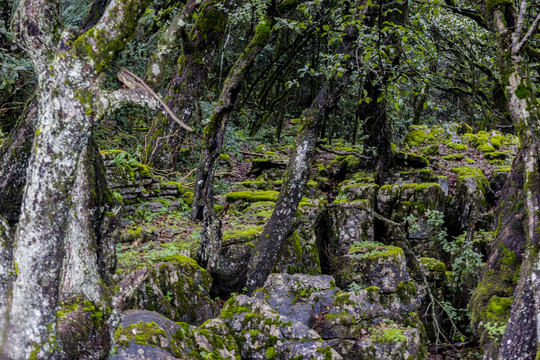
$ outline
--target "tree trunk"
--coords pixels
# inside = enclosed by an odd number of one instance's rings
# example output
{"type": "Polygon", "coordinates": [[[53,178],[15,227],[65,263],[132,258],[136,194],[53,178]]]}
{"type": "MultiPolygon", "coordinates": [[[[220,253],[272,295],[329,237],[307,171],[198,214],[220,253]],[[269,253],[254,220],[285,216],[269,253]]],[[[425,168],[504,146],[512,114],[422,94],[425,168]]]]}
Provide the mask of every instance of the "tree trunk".
{"type": "Polygon", "coordinates": [[[221,245],[221,222],[213,208],[213,186],[216,163],[222,149],[228,118],[233,110],[245,76],[252,65],[256,57],[269,41],[274,21],[265,17],[257,26],[253,38],[233,66],[225,82],[216,106],[211,113],[209,125],[205,128],[204,148],[198,168],[191,214],[192,219],[202,220],[203,226],[201,233],[201,246],[199,252],[199,263],[204,267],[212,271],[217,264],[217,258],[221,245]]]}
{"type": "MultiPolygon", "coordinates": [[[[206,82],[208,72],[212,64],[212,60],[224,34],[227,21],[226,9],[218,7],[219,1],[212,1],[202,8],[199,18],[193,28],[184,41],[183,53],[178,60],[178,68],[168,86],[166,94],[166,102],[173,112],[179,115],[180,120],[185,123],[190,124],[206,82]]],[[[166,171],[176,170],[181,139],[185,136],[185,130],[167,115],[158,115],[152,122],[149,132],[146,138],[146,162],[159,170],[166,171]]],[[[154,64],[150,66],[159,69],[158,65],[154,64]]]]}
{"type": "MultiPolygon", "coordinates": [[[[68,33],[60,33],[60,2],[37,0],[20,1],[14,20],[16,38],[33,62],[38,79],[37,94],[37,127],[31,153],[20,217],[14,239],[12,258],[16,277],[12,283],[12,291],[4,299],[8,304],[6,323],[3,328],[6,332],[0,351],[2,358],[13,359],[37,358],[42,359],[61,358],[63,352],[57,336],[61,272],[65,251],[65,238],[69,231],[69,213],[77,210],[78,199],[72,199],[77,169],[83,163],[80,156],[88,142],[93,124],[103,115],[127,102],[147,104],[155,108],[160,105],[155,98],[137,90],[127,90],[107,91],[100,88],[103,73],[135,29],[137,22],[147,5],[146,1],[133,0],[120,2],[112,1],[99,22],[90,30],[73,41],[67,39],[68,33]]],[[[80,238],[76,241],[88,241],[80,238]]]]}
{"type": "Polygon", "coordinates": [[[11,132],[0,148],[0,215],[12,224],[18,222],[22,198],[22,194],[26,181],[26,175],[29,159],[31,152],[32,142],[36,128],[37,118],[37,102],[31,99],[23,114],[20,118],[16,126],[11,132]]]}
{"type": "MultiPolygon", "coordinates": [[[[308,110],[303,113],[301,117],[302,127],[297,137],[295,150],[291,156],[286,175],[272,215],[256,244],[255,249],[249,261],[246,276],[246,282],[249,294],[262,285],[270,273],[287,238],[292,232],[298,206],[311,173],[311,167],[317,140],[323,124],[336,104],[350,77],[349,72],[342,76],[335,74],[325,82],[308,110]]],[[[356,29],[349,29],[339,50],[339,54],[351,54],[356,34],[356,29]]]]}
{"type": "Polygon", "coordinates": [[[518,359],[531,359],[539,357],[537,345],[540,340],[538,317],[540,313],[540,282],[539,235],[537,230],[540,223],[540,215],[538,211],[540,203],[540,171],[538,161],[540,157],[540,141],[538,134],[540,127],[539,111],[540,107],[532,89],[527,59],[524,54],[525,43],[538,26],[540,14],[528,31],[524,30],[527,1],[522,1],[518,15],[511,4],[495,4],[485,3],[483,7],[484,13],[492,30],[497,36],[500,73],[504,83],[507,106],[512,120],[518,131],[520,146],[510,174],[503,190],[499,206],[501,209],[494,247],[483,274],[482,281],[476,290],[471,303],[473,324],[481,333],[483,342],[486,346],[485,359],[495,358],[507,360],[518,359]],[[496,318],[492,313],[492,304],[500,304],[502,298],[508,303],[512,302],[511,311],[499,311],[496,318]],[[505,332],[502,338],[490,335],[486,325],[490,318],[496,320],[494,325],[505,332]],[[514,282],[519,274],[519,280],[513,293],[514,282]]]}

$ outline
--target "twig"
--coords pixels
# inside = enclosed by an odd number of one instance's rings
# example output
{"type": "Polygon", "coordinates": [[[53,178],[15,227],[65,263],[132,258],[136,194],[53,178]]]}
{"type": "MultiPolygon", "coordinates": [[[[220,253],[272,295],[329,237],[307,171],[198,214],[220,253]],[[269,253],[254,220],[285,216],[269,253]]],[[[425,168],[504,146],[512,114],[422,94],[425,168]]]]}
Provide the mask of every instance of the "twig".
{"type": "MultiPolygon", "coordinates": [[[[140,85],[161,104],[164,109],[171,117],[175,121],[181,126],[188,131],[192,132],[193,130],[192,128],[180,120],[172,111],[161,98],[158,94],[157,94],[138,76],[132,72],[120,66],[115,66],[122,71],[126,73],[135,79],[138,84],[140,85]]],[[[119,75],[119,79],[127,85],[128,87],[133,88],[134,84],[132,84],[128,81],[124,81],[125,79],[125,75],[122,79],[119,75]]]]}

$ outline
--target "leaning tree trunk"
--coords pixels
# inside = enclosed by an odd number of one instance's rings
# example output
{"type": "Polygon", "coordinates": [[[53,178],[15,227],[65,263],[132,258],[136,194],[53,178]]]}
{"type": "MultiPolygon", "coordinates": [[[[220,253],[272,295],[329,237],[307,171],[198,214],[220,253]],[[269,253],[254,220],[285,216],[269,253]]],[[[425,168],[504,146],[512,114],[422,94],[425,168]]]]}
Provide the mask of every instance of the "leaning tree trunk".
{"type": "Polygon", "coordinates": [[[77,211],[77,202],[72,199],[77,169],[81,167],[81,155],[90,137],[93,124],[110,111],[128,102],[144,104],[157,108],[160,102],[141,90],[122,89],[115,91],[101,89],[102,75],[132,33],[148,2],[142,0],[112,1],[98,23],[88,31],[74,40],[68,38],[69,32],[61,33],[59,1],[28,0],[20,2],[14,20],[16,38],[32,60],[38,78],[37,93],[37,127],[31,153],[19,222],[14,238],[12,258],[16,275],[7,294],[0,294],[2,301],[8,304],[7,314],[3,328],[6,332],[3,342],[0,346],[0,357],[9,359],[48,358],[61,358],[63,352],[57,336],[61,272],[65,251],[65,240],[68,229],[70,211],[77,211]]]}
{"type": "Polygon", "coordinates": [[[233,66],[225,82],[216,106],[211,113],[209,125],[205,128],[204,149],[197,171],[191,215],[193,219],[202,220],[203,228],[201,232],[201,246],[199,252],[199,264],[212,271],[217,264],[217,259],[221,245],[221,222],[213,208],[213,186],[216,163],[222,148],[228,119],[233,110],[245,76],[254,62],[256,57],[269,41],[274,21],[265,17],[257,26],[253,38],[233,66]]]}
{"type": "MultiPolygon", "coordinates": [[[[179,119],[187,124],[192,123],[191,119],[195,113],[199,99],[202,94],[212,62],[215,53],[218,48],[226,28],[227,18],[226,9],[219,7],[220,1],[210,1],[203,7],[192,30],[184,37],[182,54],[178,60],[178,68],[168,86],[166,94],[166,102],[173,112],[179,115],[179,119]]],[[[187,134],[184,129],[168,115],[158,115],[152,122],[146,141],[145,149],[146,163],[151,164],[154,168],[164,171],[174,171],[177,166],[179,150],[182,138],[187,134]]],[[[157,83],[157,76],[164,71],[162,62],[164,55],[160,56],[164,51],[163,50],[156,54],[156,58],[149,67],[155,73],[157,83]]],[[[186,6],[191,9],[198,1],[191,1],[186,6]]],[[[169,37],[174,37],[173,34],[165,34],[169,37]]],[[[180,21],[173,21],[173,25],[180,21]]]]}
{"type": "MultiPolygon", "coordinates": [[[[311,105],[301,116],[302,127],[297,137],[295,149],[291,157],[282,187],[271,217],[256,244],[248,265],[246,276],[246,282],[249,294],[262,285],[270,273],[287,238],[292,232],[298,206],[309,178],[317,140],[320,134],[322,126],[335,106],[350,77],[350,72],[341,76],[335,75],[325,82],[311,105]]],[[[344,38],[339,50],[340,55],[351,54],[356,35],[356,29],[350,28],[344,38]]]]}
{"type": "Polygon", "coordinates": [[[492,30],[497,36],[500,73],[504,83],[507,106],[514,125],[519,129],[520,146],[502,195],[499,206],[501,210],[493,250],[486,265],[481,282],[476,290],[471,303],[473,325],[479,330],[486,348],[485,359],[497,358],[503,360],[539,358],[538,343],[540,339],[539,321],[540,311],[540,279],[539,236],[540,214],[538,210],[540,203],[540,172],[538,160],[540,156],[540,140],[539,136],[540,124],[539,106],[532,87],[524,46],[539,25],[540,15],[537,16],[528,31],[524,31],[528,2],[523,0],[517,14],[512,4],[502,3],[494,5],[486,1],[483,8],[492,30]],[[494,328],[504,332],[502,338],[492,333],[494,328]],[[517,286],[512,293],[514,284],[519,275],[517,286]],[[511,310],[507,310],[512,303],[511,310]]]}

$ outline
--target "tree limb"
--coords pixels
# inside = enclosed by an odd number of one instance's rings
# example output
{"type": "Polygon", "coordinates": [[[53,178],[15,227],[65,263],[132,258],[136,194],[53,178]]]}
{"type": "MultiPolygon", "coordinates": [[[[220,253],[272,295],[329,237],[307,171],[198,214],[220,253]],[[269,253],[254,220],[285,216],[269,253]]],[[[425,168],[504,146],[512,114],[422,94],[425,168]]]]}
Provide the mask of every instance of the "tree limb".
{"type": "Polygon", "coordinates": [[[533,34],[536,30],[537,29],[540,22],[540,14],[538,14],[528,31],[519,44],[513,46],[512,52],[515,56],[516,55],[520,52],[521,49],[527,41],[533,34]]]}

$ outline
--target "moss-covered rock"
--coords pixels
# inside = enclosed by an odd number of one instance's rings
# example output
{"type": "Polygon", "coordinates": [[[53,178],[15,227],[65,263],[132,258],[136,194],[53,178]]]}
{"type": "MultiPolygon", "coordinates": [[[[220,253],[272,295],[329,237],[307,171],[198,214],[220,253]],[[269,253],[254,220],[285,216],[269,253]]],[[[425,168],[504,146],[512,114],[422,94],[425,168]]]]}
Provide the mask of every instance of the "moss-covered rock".
{"type": "Polygon", "coordinates": [[[349,251],[349,253],[341,257],[338,261],[339,262],[338,269],[335,274],[337,284],[340,288],[347,289],[351,283],[360,284],[365,287],[372,286],[378,287],[381,293],[395,292],[400,283],[409,282],[409,274],[407,270],[405,257],[402,249],[394,246],[386,246],[372,242],[362,242],[354,245],[349,251]]]}
{"type": "Polygon", "coordinates": [[[199,324],[215,315],[217,310],[217,305],[211,300],[209,293],[212,286],[212,279],[209,273],[198,265],[194,260],[182,255],[175,255],[161,259],[163,261],[144,267],[141,271],[147,272],[143,282],[138,283],[132,299],[127,303],[127,308],[141,309],[159,312],[171,319],[195,324],[199,324]]]}
{"type": "Polygon", "coordinates": [[[413,153],[408,153],[399,151],[394,153],[394,158],[396,162],[399,166],[403,166],[417,168],[424,168],[429,165],[429,161],[424,157],[413,153]]]}
{"type": "Polygon", "coordinates": [[[341,359],[340,355],[328,346],[315,331],[295,320],[279,314],[273,310],[271,306],[262,300],[240,295],[230,299],[223,308],[220,317],[225,322],[240,346],[241,356],[247,359],[267,359],[267,354],[276,359],[341,359]]]}
{"type": "Polygon", "coordinates": [[[345,201],[336,201],[328,206],[328,211],[330,222],[330,237],[329,250],[332,256],[340,257],[348,252],[355,242],[369,241],[373,241],[374,237],[373,226],[374,222],[373,215],[366,211],[365,208],[370,208],[370,204],[368,200],[363,200],[345,201]]]}

